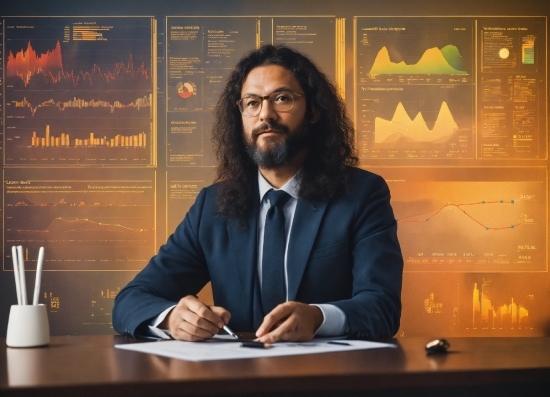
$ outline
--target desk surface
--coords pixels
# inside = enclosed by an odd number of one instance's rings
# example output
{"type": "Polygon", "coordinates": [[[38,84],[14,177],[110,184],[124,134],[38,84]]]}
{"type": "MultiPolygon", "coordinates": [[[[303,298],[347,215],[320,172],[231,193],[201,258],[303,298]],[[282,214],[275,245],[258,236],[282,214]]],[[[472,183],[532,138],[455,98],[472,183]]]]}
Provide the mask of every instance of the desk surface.
{"type": "Polygon", "coordinates": [[[366,391],[373,391],[377,395],[424,395],[428,391],[454,395],[494,395],[497,391],[504,395],[536,395],[550,387],[550,338],[450,338],[451,348],[447,355],[427,355],[424,349],[426,338],[404,338],[392,340],[398,345],[398,349],[382,349],[285,357],[207,362],[189,362],[113,348],[116,343],[140,343],[126,337],[102,335],[98,336],[73,336],[53,337],[48,348],[6,348],[5,339],[0,339],[0,396],[103,396],[130,395],[134,396],[257,395],[298,395],[302,396],[361,395],[366,391]]]}

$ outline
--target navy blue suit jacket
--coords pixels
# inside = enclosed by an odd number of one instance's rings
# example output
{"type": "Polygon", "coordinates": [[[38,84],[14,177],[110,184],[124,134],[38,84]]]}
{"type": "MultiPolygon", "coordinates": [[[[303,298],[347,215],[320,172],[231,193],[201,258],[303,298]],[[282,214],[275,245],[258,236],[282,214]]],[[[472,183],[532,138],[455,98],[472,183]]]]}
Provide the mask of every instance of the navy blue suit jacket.
{"type": "MultiPolygon", "coordinates": [[[[348,338],[383,338],[392,336],[398,331],[401,309],[401,293],[403,261],[396,233],[396,223],[390,203],[390,195],[385,181],[374,173],[352,168],[350,190],[330,202],[298,200],[291,231],[287,257],[289,299],[306,303],[330,303],[341,309],[347,316],[348,338]]],[[[225,307],[232,315],[228,325],[235,331],[255,331],[263,319],[256,273],[257,255],[257,231],[259,196],[244,228],[244,222],[218,214],[216,200],[218,185],[213,185],[202,190],[183,221],[145,268],[116,297],[113,313],[113,327],[120,333],[135,336],[143,334],[150,320],[184,296],[197,294],[207,282],[211,281],[215,305],[225,307]]]]}

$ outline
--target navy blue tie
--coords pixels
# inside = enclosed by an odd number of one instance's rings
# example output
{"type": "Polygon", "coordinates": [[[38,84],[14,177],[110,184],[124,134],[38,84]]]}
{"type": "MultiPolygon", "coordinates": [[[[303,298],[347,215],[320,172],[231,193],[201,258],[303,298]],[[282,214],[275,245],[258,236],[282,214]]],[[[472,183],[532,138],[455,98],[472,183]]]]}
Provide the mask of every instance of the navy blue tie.
{"type": "Polygon", "coordinates": [[[292,197],[287,193],[281,190],[271,190],[266,194],[271,206],[268,211],[266,217],[264,232],[262,263],[262,291],[261,296],[264,315],[270,312],[275,306],[286,301],[286,293],[284,273],[284,260],[286,240],[285,227],[285,217],[283,209],[285,203],[292,197]]]}

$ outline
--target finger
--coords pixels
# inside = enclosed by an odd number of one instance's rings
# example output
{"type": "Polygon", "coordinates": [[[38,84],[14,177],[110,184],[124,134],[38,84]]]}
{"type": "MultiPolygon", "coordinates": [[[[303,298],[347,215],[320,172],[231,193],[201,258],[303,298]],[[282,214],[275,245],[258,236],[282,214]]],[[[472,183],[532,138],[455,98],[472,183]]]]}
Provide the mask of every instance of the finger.
{"type": "Polygon", "coordinates": [[[210,308],[214,314],[221,318],[224,323],[224,324],[228,324],[229,320],[230,320],[231,316],[230,312],[225,309],[225,308],[217,306],[210,306],[210,308]]]}
{"type": "Polygon", "coordinates": [[[187,329],[186,323],[181,323],[181,327],[175,332],[171,333],[172,337],[177,340],[182,340],[190,342],[196,342],[205,340],[211,338],[212,334],[199,330],[196,328],[191,328],[187,329]]]}
{"type": "Polygon", "coordinates": [[[223,324],[223,322],[221,326],[217,325],[222,321],[219,317],[215,315],[206,307],[205,311],[198,309],[199,313],[189,310],[184,310],[180,318],[181,318],[182,322],[190,324],[191,326],[208,332],[212,334],[218,333],[223,324]],[[203,317],[203,314],[207,314],[209,318],[203,317]],[[214,315],[214,320],[210,319],[214,315]],[[211,313],[209,316],[207,312],[211,313]]]}
{"type": "Polygon", "coordinates": [[[176,339],[180,340],[193,341],[198,341],[207,339],[213,336],[213,333],[207,331],[203,329],[197,327],[185,321],[181,321],[178,325],[175,333],[172,333],[172,336],[176,339]]]}
{"type": "Polygon", "coordinates": [[[292,307],[288,304],[284,303],[277,306],[269,313],[265,316],[262,323],[256,332],[256,337],[261,337],[269,332],[276,326],[282,322],[292,311],[292,307]]]}
{"type": "MultiPolygon", "coordinates": [[[[190,326],[202,329],[210,334],[218,333],[221,327],[219,327],[211,321],[220,322],[222,321],[218,317],[209,310],[209,308],[193,296],[186,296],[179,301],[175,309],[170,313],[169,326],[170,332],[175,335],[178,335],[182,326],[181,323],[185,322],[190,324],[190,326]],[[211,319],[209,320],[201,316],[204,314],[211,319]]],[[[194,336],[204,336],[204,332],[194,332],[187,326],[186,331],[188,331],[194,336]]]]}
{"type": "Polygon", "coordinates": [[[189,300],[188,305],[188,309],[199,317],[209,322],[215,326],[219,329],[225,325],[225,323],[221,317],[217,315],[214,311],[212,311],[210,307],[206,305],[202,302],[195,298],[196,299],[189,300]]]}
{"type": "Polygon", "coordinates": [[[186,307],[181,307],[175,311],[171,325],[170,330],[174,338],[193,341],[196,340],[202,340],[210,337],[219,331],[218,327],[206,320],[200,317],[186,307]]]}
{"type": "Polygon", "coordinates": [[[285,321],[281,323],[275,328],[270,331],[259,338],[260,342],[267,343],[274,343],[278,341],[294,341],[301,340],[301,336],[297,332],[298,328],[297,319],[295,316],[289,316],[285,321]]]}

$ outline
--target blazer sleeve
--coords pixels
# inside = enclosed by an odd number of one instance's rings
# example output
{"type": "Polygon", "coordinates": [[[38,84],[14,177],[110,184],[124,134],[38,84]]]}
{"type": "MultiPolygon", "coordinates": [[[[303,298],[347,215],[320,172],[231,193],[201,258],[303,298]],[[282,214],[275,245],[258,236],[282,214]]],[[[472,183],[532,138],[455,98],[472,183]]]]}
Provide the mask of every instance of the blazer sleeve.
{"type": "Polygon", "coordinates": [[[367,178],[354,178],[352,185],[352,194],[356,191],[351,251],[352,269],[352,298],[344,300],[331,302],[346,314],[349,338],[362,338],[375,339],[392,337],[398,330],[400,324],[403,259],[397,236],[397,224],[390,203],[390,193],[386,182],[378,175],[367,173],[367,178]]]}
{"type": "Polygon", "coordinates": [[[174,232],[142,271],[126,286],[120,291],[115,300],[112,317],[114,330],[122,334],[134,337],[148,334],[147,325],[151,320],[167,308],[176,304],[184,296],[197,294],[209,280],[209,275],[204,255],[199,242],[198,233],[202,213],[209,196],[208,189],[203,189],[199,194],[194,204],[174,232]]]}

